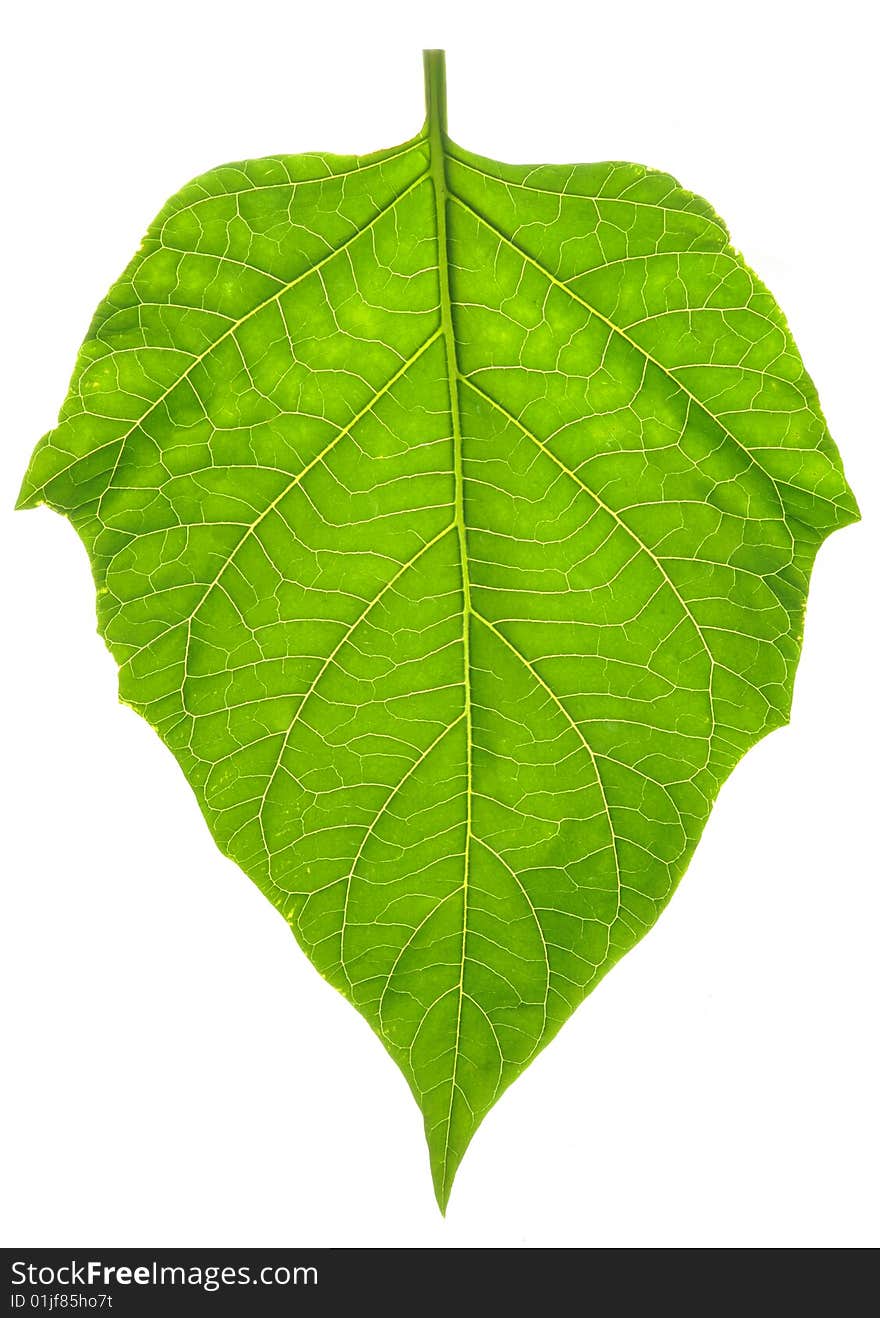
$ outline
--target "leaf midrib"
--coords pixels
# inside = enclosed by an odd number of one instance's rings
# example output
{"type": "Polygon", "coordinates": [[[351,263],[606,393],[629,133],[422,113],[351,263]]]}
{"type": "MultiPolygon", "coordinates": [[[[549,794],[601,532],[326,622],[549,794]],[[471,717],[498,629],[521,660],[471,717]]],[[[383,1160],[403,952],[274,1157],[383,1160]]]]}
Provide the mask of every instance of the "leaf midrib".
{"type": "Polygon", "coordinates": [[[427,86],[427,129],[429,152],[429,171],[434,195],[437,233],[441,331],[445,347],[453,443],[454,521],[458,540],[462,591],[462,671],[466,752],[464,870],[462,882],[462,931],[459,978],[456,988],[457,998],[456,1022],[439,1198],[441,1210],[445,1211],[451,1187],[450,1146],[460,1053],[462,1016],[465,993],[464,981],[467,951],[470,862],[473,839],[472,820],[473,796],[473,736],[471,686],[470,630],[473,613],[471,600],[466,523],[465,519],[462,438],[459,390],[460,377],[452,312],[449,249],[447,229],[448,186],[446,172],[445,84],[443,64],[426,62],[427,86]]]}

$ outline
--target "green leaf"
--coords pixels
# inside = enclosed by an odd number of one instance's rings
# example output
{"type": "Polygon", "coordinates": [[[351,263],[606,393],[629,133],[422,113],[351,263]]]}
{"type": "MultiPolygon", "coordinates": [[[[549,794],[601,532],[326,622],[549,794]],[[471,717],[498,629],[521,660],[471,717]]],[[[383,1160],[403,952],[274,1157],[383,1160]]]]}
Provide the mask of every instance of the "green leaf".
{"type": "Polygon", "coordinates": [[[146,717],[178,759],[216,840],[277,906],[319,971],[359,1009],[403,1071],[423,1112],[437,1198],[444,1209],[456,1169],[481,1119],[610,967],[652,926],[684,871],[721,783],[750,745],[788,719],[811,563],[824,537],[859,516],[808,376],[777,304],[736,252],[712,207],[665,175],[633,164],[514,167],[473,156],[447,139],[442,53],[427,52],[428,123],[416,139],[371,156],[276,156],[217,168],[190,183],[167,204],[92,321],[57,427],[37,445],[19,506],[46,504],[70,518],[88,549],[97,585],[99,628],[120,667],[120,697],[146,717]]]}

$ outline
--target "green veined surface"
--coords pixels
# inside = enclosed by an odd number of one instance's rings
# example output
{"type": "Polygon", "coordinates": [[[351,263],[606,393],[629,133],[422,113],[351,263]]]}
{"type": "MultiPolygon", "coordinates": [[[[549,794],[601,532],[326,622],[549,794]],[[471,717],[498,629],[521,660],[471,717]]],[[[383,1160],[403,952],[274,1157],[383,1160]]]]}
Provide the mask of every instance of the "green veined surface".
{"type": "Polygon", "coordinates": [[[36,448],[19,506],[49,505],[70,518],[88,548],[98,589],[99,628],[120,666],[120,695],[154,725],[185,771],[216,840],[278,907],[317,968],[365,1015],[404,1072],[423,1111],[437,1197],[444,1209],[456,1169],[481,1118],[615,961],[653,924],[682,874],[723,779],[749,746],[788,717],[810,567],[823,538],[858,515],[809,379],[776,303],[734,250],[719,216],[668,176],[633,164],[515,167],[472,156],[447,139],[442,53],[426,53],[427,126],[412,142],[363,158],[300,154],[219,167],[189,184],[162,209],[135,258],[94,316],[57,426],[36,448]]]}

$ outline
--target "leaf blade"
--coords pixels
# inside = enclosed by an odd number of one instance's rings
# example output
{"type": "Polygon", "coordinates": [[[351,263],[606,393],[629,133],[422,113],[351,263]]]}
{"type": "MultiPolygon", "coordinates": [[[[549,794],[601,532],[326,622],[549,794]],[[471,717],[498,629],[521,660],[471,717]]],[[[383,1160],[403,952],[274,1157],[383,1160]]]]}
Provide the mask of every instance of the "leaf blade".
{"type": "Polygon", "coordinates": [[[748,747],[788,717],[810,567],[823,538],[858,515],[811,384],[777,305],[734,250],[713,208],[666,176],[631,165],[507,167],[467,153],[446,138],[441,61],[429,59],[429,123],[416,139],[370,157],[279,157],[222,167],[193,182],[162,210],[135,259],[94,317],[57,428],[37,446],[18,505],[46,503],[69,516],[86,544],[96,577],[100,629],[120,666],[120,694],[152,723],[181,764],[217,841],[277,905],[315,965],[363,1013],[403,1071],[423,1111],[437,1199],[444,1211],[457,1167],[482,1117],[619,957],[651,926],[682,875],[722,781],[748,747]]]}

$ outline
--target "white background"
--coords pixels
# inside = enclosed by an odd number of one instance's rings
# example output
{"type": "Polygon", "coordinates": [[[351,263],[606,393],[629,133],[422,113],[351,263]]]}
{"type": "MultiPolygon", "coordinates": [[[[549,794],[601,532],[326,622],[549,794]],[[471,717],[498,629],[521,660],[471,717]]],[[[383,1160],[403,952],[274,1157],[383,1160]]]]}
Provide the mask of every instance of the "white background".
{"type": "Polygon", "coordinates": [[[97,3],[31,3],[5,18],[3,225],[2,663],[4,792],[3,873],[3,1245],[344,1245],[808,1246],[877,1244],[878,781],[877,777],[878,357],[876,52],[863,3],[634,3],[444,4],[427,20],[416,3],[97,3]],[[165,198],[190,177],[225,159],[310,149],[369,151],[410,137],[422,122],[421,47],[447,46],[451,135],[475,151],[514,161],[626,158],[666,168],[711,200],[785,309],[843,453],[865,520],[828,541],[815,571],[791,726],[760,743],[725,786],[688,874],[657,928],[607,979],[486,1120],[462,1166],[445,1223],[433,1203],[419,1115],[405,1083],[366,1024],[314,971],[269,903],[215,848],[176,763],[147,725],[116,702],[114,665],[95,632],[93,591],[86,557],[69,525],[49,512],[10,512],[33,442],[52,424],[90,314],[165,198]]]}

